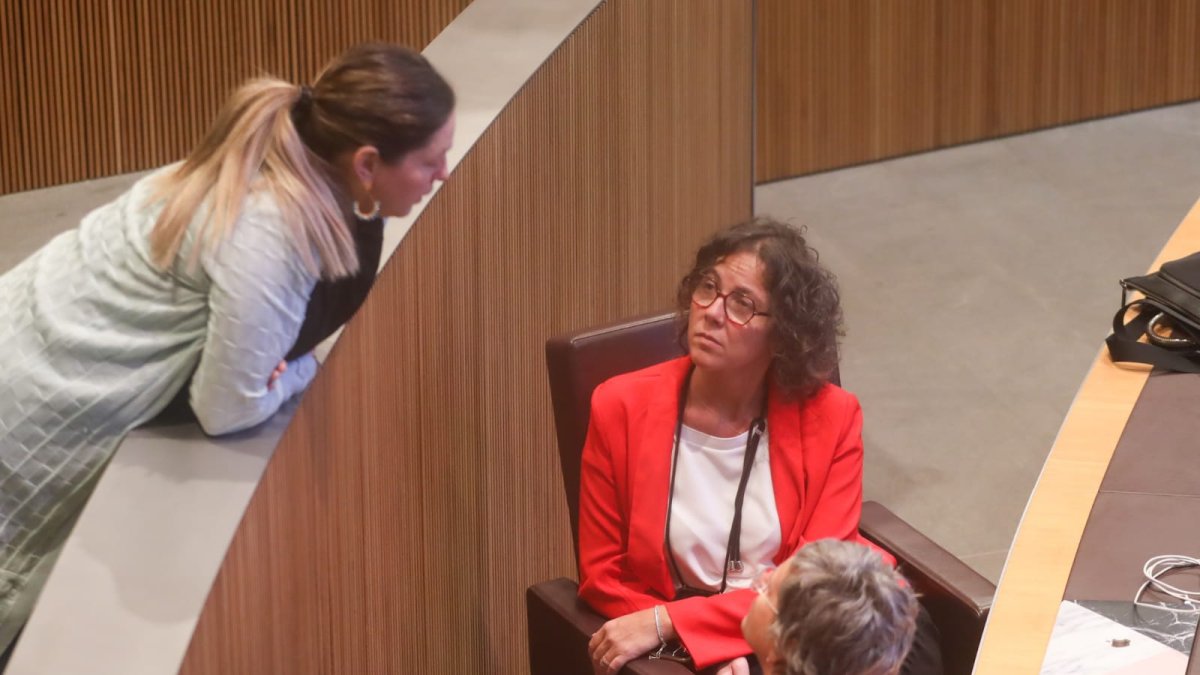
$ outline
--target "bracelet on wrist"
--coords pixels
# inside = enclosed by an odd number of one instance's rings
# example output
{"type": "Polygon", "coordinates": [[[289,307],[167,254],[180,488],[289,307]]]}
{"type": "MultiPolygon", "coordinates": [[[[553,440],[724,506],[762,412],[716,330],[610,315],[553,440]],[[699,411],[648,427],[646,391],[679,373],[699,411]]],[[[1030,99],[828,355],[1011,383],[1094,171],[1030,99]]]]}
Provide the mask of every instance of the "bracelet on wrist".
{"type": "Polygon", "coordinates": [[[659,614],[660,605],[653,608],[653,611],[657,635],[661,646],[665,647],[667,644],[663,634],[659,614]]]}

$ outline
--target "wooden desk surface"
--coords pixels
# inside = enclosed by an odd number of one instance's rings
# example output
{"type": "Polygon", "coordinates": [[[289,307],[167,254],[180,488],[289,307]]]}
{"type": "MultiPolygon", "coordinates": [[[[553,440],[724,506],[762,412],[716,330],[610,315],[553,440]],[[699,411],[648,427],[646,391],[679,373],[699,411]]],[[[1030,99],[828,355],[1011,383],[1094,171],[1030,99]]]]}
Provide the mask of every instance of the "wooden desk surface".
{"type": "MultiPolygon", "coordinates": [[[[1004,570],[983,639],[974,672],[978,675],[1015,675],[1039,672],[1081,537],[1102,480],[1128,418],[1147,379],[1149,367],[1117,367],[1109,360],[1107,349],[1102,347],[1079,391],[1044,466],[1019,527],[1004,570]]],[[[1150,268],[1157,269],[1161,263],[1200,250],[1200,202],[1195,204],[1150,268]]],[[[1132,276],[1114,271],[1113,295],[1117,296],[1117,276],[1132,276]]]]}

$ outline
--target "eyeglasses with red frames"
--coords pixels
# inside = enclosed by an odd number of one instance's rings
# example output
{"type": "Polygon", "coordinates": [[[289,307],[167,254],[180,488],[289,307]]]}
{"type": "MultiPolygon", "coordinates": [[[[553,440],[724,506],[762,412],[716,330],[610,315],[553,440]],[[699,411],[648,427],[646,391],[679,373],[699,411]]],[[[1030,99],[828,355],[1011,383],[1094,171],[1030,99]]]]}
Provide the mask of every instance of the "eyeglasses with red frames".
{"type": "Polygon", "coordinates": [[[758,312],[753,298],[741,291],[733,291],[729,293],[722,293],[718,281],[711,275],[702,276],[693,291],[691,301],[699,307],[706,309],[719,299],[724,299],[723,307],[726,317],[733,323],[740,326],[746,326],[757,316],[771,316],[768,312],[758,312]]]}

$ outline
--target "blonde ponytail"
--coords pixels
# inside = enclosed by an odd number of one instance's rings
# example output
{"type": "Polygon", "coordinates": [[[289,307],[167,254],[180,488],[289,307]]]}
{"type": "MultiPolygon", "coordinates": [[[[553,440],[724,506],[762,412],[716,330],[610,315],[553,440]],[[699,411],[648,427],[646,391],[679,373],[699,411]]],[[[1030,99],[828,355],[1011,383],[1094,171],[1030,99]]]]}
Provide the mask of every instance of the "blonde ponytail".
{"type": "Polygon", "coordinates": [[[327,278],[340,278],[353,274],[359,269],[355,245],[326,170],[318,165],[324,162],[303,144],[290,115],[301,94],[301,88],[274,78],[258,78],[243,85],[232,95],[205,138],[180,166],[162,176],[155,188],[155,198],[166,202],[149,238],[152,261],[165,269],[177,259],[192,220],[207,199],[210,207],[188,262],[194,266],[201,250],[215,248],[228,234],[236,222],[251,186],[257,180],[272,194],[285,222],[291,227],[297,253],[309,271],[327,278]]]}
{"type": "Polygon", "coordinates": [[[453,112],[455,97],[452,89],[423,56],[401,45],[368,42],[349,49],[327,65],[311,89],[269,77],[250,81],[235,92],[202,142],[178,168],[164,175],[155,187],[155,198],[166,203],[150,235],[152,261],[165,268],[176,261],[192,220],[207,200],[210,208],[190,257],[192,265],[202,249],[218,245],[234,226],[252,183],[257,179],[275,198],[285,220],[292,229],[298,253],[310,270],[332,280],[354,274],[358,269],[357,255],[340,198],[347,191],[333,169],[339,158],[363,146],[374,146],[385,163],[393,163],[426,144],[453,112]]]}

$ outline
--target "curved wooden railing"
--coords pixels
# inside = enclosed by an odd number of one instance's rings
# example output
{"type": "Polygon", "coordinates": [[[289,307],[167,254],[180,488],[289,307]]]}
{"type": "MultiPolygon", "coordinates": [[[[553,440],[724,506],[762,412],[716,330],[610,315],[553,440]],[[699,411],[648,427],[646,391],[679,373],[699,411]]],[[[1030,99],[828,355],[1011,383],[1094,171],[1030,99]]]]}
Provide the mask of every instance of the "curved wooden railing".
{"type": "MultiPolygon", "coordinates": [[[[1127,421],[1150,374],[1150,368],[1133,365],[1116,366],[1105,348],[1101,348],[1069,411],[1030,498],[1005,566],[983,639],[975,669],[977,675],[1015,675],[1039,673],[1082,536],[1102,482],[1127,421]]],[[[1189,212],[1150,268],[1157,269],[1163,263],[1200,250],[1200,201],[1189,212]]]]}
{"type": "Polygon", "coordinates": [[[192,426],[138,430],[123,444],[83,515],[17,649],[11,672],[362,673],[402,672],[513,673],[526,670],[523,591],[533,581],[575,573],[541,350],[546,336],[669,304],[691,252],[710,231],[751,215],[751,3],[710,0],[650,3],[638,0],[476,0],[424,51],[461,96],[453,175],[417,214],[388,226],[387,247],[396,246],[364,308],[347,327],[299,406],[242,438],[204,440],[192,426]]]}

